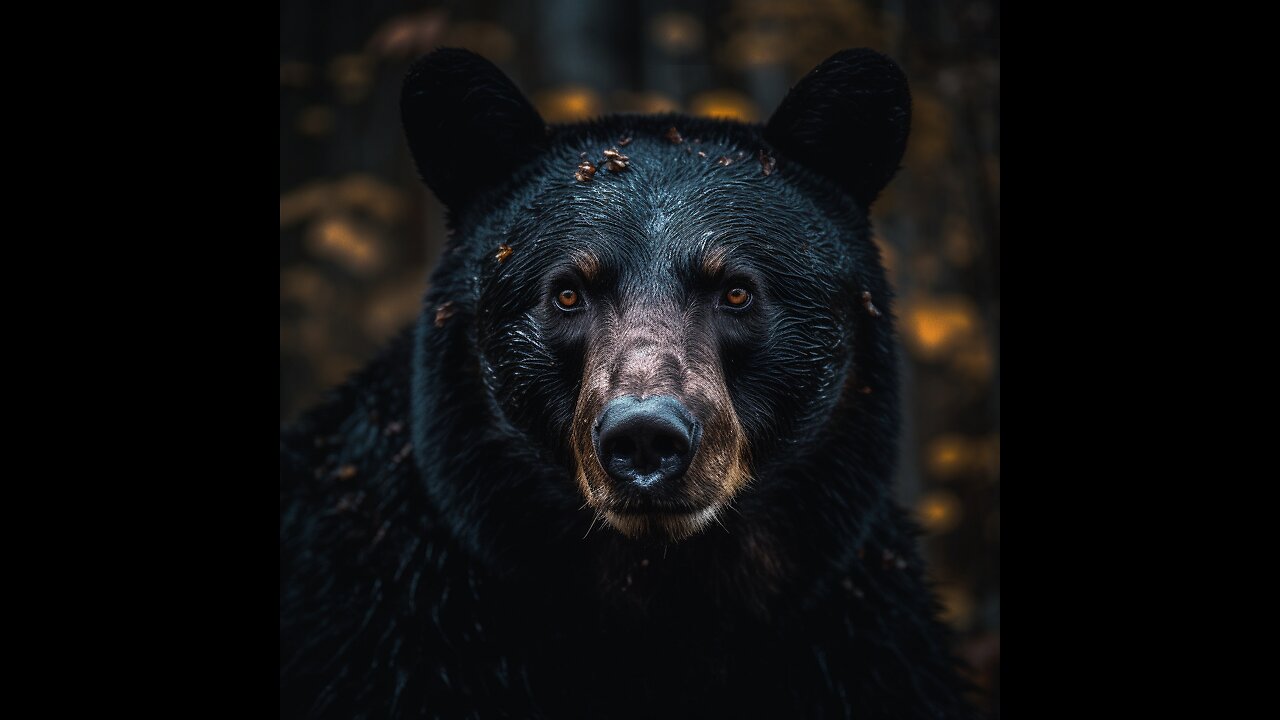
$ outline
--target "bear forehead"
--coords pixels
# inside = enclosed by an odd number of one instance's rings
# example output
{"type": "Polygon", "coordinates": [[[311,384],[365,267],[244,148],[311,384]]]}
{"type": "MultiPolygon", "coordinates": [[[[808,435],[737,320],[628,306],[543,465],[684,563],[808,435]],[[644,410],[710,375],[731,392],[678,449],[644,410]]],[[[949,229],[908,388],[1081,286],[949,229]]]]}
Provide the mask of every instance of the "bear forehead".
{"type": "Polygon", "coordinates": [[[569,243],[602,251],[647,249],[656,253],[704,253],[717,246],[767,254],[779,243],[823,244],[840,233],[840,227],[852,208],[843,204],[825,207],[777,170],[778,159],[766,145],[745,131],[737,137],[721,132],[681,136],[681,142],[673,142],[665,131],[641,130],[621,126],[558,138],[523,188],[516,188],[520,209],[503,219],[501,233],[514,242],[529,241],[529,251],[551,253],[569,243]]]}

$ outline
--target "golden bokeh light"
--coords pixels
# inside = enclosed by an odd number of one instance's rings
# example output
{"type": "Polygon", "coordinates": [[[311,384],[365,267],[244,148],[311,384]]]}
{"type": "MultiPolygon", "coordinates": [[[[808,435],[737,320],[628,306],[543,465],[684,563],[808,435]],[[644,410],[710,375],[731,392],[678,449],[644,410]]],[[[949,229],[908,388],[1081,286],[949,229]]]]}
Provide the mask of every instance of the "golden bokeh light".
{"type": "Polygon", "coordinates": [[[589,88],[573,85],[540,92],[534,95],[533,101],[540,114],[548,122],[554,123],[586,120],[600,115],[602,111],[602,103],[598,94],[589,88]]]}
{"type": "Polygon", "coordinates": [[[754,122],[759,115],[753,102],[743,93],[727,89],[718,89],[700,93],[694,96],[690,103],[690,110],[693,115],[704,117],[729,119],[747,122],[754,122]]]}
{"type": "Polygon", "coordinates": [[[704,33],[702,24],[696,17],[684,12],[667,12],[657,16],[650,22],[650,36],[659,47],[671,54],[683,54],[697,50],[702,46],[704,33]]]}
{"type": "Polygon", "coordinates": [[[979,332],[979,319],[971,301],[963,297],[915,299],[908,301],[905,316],[906,336],[916,351],[926,358],[933,358],[974,340],[979,332]]]}
{"type": "Polygon", "coordinates": [[[926,467],[931,476],[943,481],[949,481],[962,476],[976,477],[991,480],[998,479],[1000,468],[1000,441],[998,432],[983,436],[968,436],[956,434],[946,434],[933,438],[926,447],[926,467]]]}
{"type": "Polygon", "coordinates": [[[638,92],[618,91],[611,94],[612,106],[620,112],[631,112],[649,114],[659,114],[677,112],[681,110],[680,104],[670,97],[657,92],[638,92]]]}
{"type": "Polygon", "coordinates": [[[306,236],[306,247],[314,255],[332,260],[359,275],[370,275],[383,265],[384,255],[379,237],[371,228],[346,216],[335,214],[319,218],[308,228],[306,236]]]}
{"type": "Polygon", "coordinates": [[[959,526],[963,516],[963,506],[959,498],[952,492],[940,489],[931,491],[922,496],[917,505],[917,517],[927,532],[937,535],[949,532],[959,526]]]}

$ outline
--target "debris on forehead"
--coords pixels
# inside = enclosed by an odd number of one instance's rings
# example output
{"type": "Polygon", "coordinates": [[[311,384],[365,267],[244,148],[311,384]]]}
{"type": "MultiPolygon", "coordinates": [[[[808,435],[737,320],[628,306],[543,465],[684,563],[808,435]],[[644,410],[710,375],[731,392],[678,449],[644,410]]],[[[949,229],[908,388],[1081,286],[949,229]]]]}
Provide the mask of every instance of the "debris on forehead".
{"type": "Polygon", "coordinates": [[[763,176],[770,176],[776,167],[776,160],[764,150],[759,150],[759,155],[763,176]]]}
{"type": "Polygon", "coordinates": [[[435,312],[434,323],[435,327],[443,327],[447,320],[455,313],[455,309],[453,301],[448,301],[437,307],[435,312]]]}
{"type": "Polygon", "coordinates": [[[868,291],[864,291],[861,296],[863,305],[869,315],[876,318],[881,317],[882,313],[874,304],[872,300],[872,294],[868,291]]]}
{"type": "Polygon", "coordinates": [[[627,135],[619,140],[617,144],[620,147],[624,147],[632,142],[632,135],[627,135]]]}
{"type": "Polygon", "coordinates": [[[733,159],[726,155],[722,156],[716,160],[717,164],[723,166],[727,166],[733,163],[733,159]]]}
{"type": "Polygon", "coordinates": [[[579,182],[587,182],[591,180],[598,169],[590,161],[583,159],[579,164],[575,173],[575,179],[579,182]]]}
{"type": "Polygon", "coordinates": [[[621,154],[616,148],[611,148],[602,152],[607,161],[605,166],[612,172],[619,172],[628,168],[629,164],[629,157],[621,154]]]}
{"type": "Polygon", "coordinates": [[[509,258],[513,251],[509,244],[501,243],[495,255],[495,257],[499,263],[503,263],[509,258]]]}
{"type": "Polygon", "coordinates": [[[671,126],[665,135],[667,140],[674,144],[681,144],[683,140],[682,136],[674,126],[671,126]]]}
{"type": "Polygon", "coordinates": [[[698,151],[697,154],[699,157],[704,158],[708,157],[707,153],[703,151],[698,151]]]}

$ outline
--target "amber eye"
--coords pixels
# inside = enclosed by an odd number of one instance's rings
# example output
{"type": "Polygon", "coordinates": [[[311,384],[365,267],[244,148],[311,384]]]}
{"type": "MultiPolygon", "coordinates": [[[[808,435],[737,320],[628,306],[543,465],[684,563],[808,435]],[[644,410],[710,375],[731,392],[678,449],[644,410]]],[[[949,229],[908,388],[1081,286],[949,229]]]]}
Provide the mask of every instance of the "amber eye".
{"type": "Polygon", "coordinates": [[[747,290],[740,288],[734,288],[727,291],[723,297],[726,304],[731,307],[736,308],[743,308],[750,304],[751,296],[747,290]]]}
{"type": "Polygon", "coordinates": [[[563,289],[556,295],[556,302],[559,307],[566,310],[575,308],[579,304],[580,300],[578,293],[571,289],[563,289]]]}

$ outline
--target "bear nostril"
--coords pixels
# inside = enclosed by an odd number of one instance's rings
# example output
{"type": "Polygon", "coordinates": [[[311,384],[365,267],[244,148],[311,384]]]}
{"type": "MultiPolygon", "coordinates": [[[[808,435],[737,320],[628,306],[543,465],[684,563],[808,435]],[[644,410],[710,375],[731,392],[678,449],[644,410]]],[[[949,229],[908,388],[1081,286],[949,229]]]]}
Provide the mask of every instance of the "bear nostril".
{"type": "Polygon", "coordinates": [[[683,474],[696,451],[699,431],[696,424],[684,406],[673,397],[663,396],[640,399],[633,396],[624,396],[608,403],[596,426],[596,446],[601,464],[609,475],[617,480],[646,487],[663,480],[670,480],[683,474]]]}

